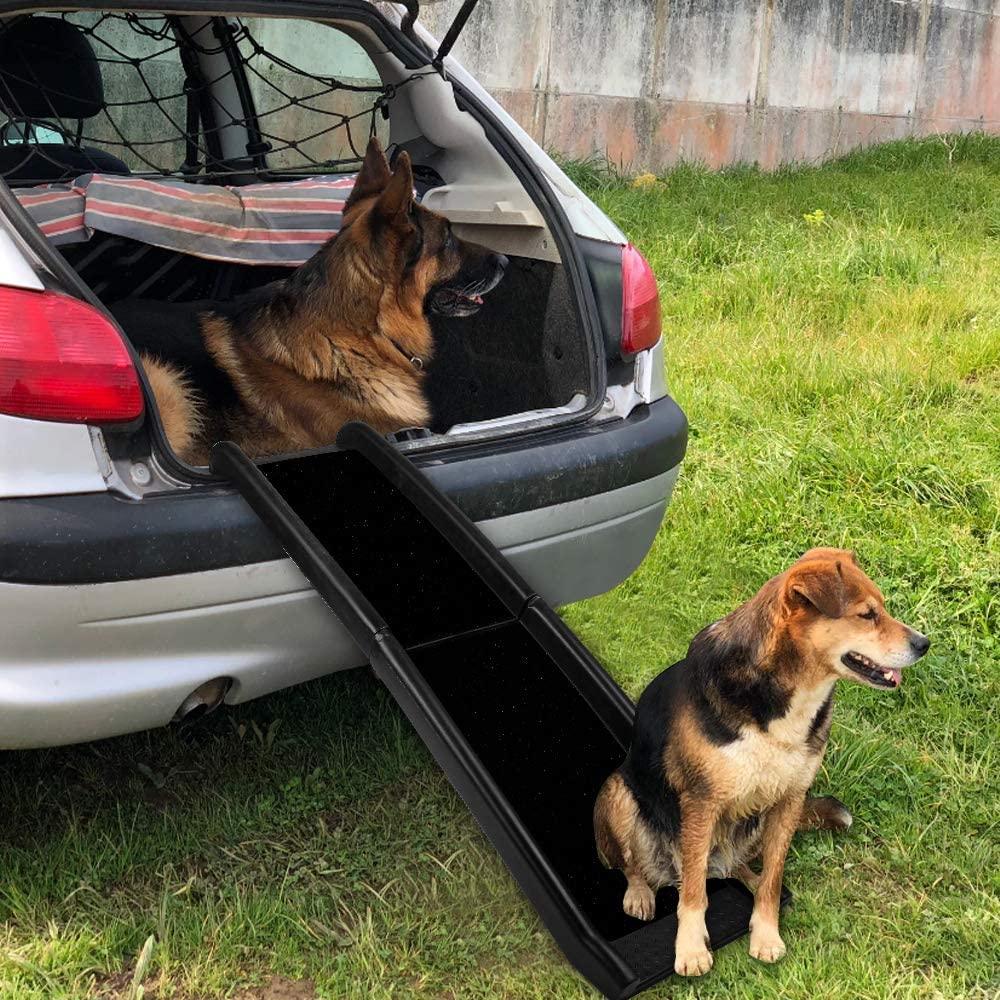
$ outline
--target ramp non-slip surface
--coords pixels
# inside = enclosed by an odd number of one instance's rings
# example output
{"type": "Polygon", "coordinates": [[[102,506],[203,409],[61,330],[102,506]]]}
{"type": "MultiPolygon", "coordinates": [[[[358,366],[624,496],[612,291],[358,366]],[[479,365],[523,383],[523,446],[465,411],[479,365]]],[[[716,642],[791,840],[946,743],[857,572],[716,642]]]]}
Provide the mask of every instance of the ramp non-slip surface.
{"type": "MultiPolygon", "coordinates": [[[[595,986],[609,996],[625,997],[673,973],[676,892],[664,889],[657,897],[657,918],[647,924],[626,916],[621,907],[626,882],[620,872],[605,870],[596,856],[591,813],[600,784],[624,759],[631,731],[632,705],[558,616],[527,586],[480,532],[395,449],[365,426],[349,424],[338,442],[344,450],[254,465],[232,444],[217,445],[212,467],[235,482],[353,635],[500,853],[566,955],[595,986]]],[[[708,929],[715,948],[747,932],[753,899],[740,882],[710,881],[708,929]]]]}
{"type": "Polygon", "coordinates": [[[454,549],[447,544],[406,497],[357,451],[341,451],[261,464],[260,470],[383,618],[395,636],[406,648],[514,618],[494,592],[454,549]]]}

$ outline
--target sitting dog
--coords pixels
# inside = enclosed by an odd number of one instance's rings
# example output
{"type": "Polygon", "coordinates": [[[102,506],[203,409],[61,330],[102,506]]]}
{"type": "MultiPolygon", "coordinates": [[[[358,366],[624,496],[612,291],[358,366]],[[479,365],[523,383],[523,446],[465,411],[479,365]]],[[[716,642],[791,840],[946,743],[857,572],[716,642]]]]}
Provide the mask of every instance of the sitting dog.
{"type": "Polygon", "coordinates": [[[902,669],[926,654],[930,640],[887,614],[882,595],[848,550],[816,548],[764,585],[753,599],[700,632],[691,643],[685,658],[653,679],[638,701],[631,747],[625,762],[606,780],[595,803],[594,822],[598,854],[606,866],[621,869],[628,880],[623,905],[626,914],[645,920],[653,919],[656,889],[667,884],[679,886],[674,971],[684,975],[703,975],[713,964],[705,923],[707,877],[740,877],[756,890],[750,928],[750,955],[766,962],[776,962],[786,951],[777,926],[784,861],[796,828],[848,828],[853,817],[837,799],[806,797],[822,760],[830,730],[834,682],[843,677],[878,688],[897,689],[902,669]],[[758,878],[746,864],[760,853],[763,871],[758,878]]]}
{"type": "Polygon", "coordinates": [[[448,220],[414,201],[411,161],[403,151],[392,173],[377,140],[372,139],[344,210],[342,228],[313,257],[286,277],[231,302],[168,303],[124,300],[111,309],[139,351],[171,446],[184,461],[203,465],[215,440],[231,439],[254,457],[332,444],[342,424],[360,419],[383,433],[429,423],[430,415],[422,384],[433,347],[428,311],[461,318],[473,315],[504,274],[506,257],[456,237],[448,220]]]}

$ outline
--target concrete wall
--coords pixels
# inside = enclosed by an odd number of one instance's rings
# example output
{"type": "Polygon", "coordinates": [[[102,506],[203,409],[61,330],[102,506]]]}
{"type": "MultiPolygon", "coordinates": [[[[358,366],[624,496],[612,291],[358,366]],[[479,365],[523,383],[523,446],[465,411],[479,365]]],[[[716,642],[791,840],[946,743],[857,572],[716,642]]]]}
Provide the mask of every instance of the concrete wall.
{"type": "MultiPolygon", "coordinates": [[[[790,161],[819,161],[857,146],[906,136],[981,129],[1000,132],[1000,0],[481,0],[454,51],[543,147],[580,158],[596,152],[635,169],[660,168],[684,158],[718,166],[735,162],[756,162],[768,168],[790,161]]],[[[423,7],[420,18],[441,38],[460,1],[448,0],[423,7]]]]}

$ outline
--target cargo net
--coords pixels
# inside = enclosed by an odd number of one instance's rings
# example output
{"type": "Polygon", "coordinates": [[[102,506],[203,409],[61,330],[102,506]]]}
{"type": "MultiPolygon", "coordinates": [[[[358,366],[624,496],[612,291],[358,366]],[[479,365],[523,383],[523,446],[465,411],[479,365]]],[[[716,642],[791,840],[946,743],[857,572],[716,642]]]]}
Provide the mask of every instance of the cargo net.
{"type": "Polygon", "coordinates": [[[332,26],[290,19],[183,18],[142,13],[40,13],[0,25],[0,172],[11,184],[22,185],[64,180],[90,171],[220,181],[249,175],[257,179],[349,172],[359,164],[369,137],[387,130],[390,103],[398,88],[429,71],[417,72],[400,84],[384,85],[360,46],[332,26]],[[316,63],[344,64],[357,75],[329,76],[314,71],[316,63]],[[310,71],[280,53],[300,50],[314,66],[310,71]]]}

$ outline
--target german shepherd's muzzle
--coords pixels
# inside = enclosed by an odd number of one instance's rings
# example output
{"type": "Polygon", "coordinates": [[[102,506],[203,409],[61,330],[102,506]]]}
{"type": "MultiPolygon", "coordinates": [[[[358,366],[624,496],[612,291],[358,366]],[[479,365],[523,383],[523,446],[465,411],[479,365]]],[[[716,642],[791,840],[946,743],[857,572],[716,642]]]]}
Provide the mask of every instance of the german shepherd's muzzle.
{"type": "Polygon", "coordinates": [[[452,236],[457,244],[462,263],[459,272],[446,283],[432,290],[428,300],[428,309],[435,314],[452,317],[468,317],[476,314],[483,304],[483,298],[498,285],[504,274],[508,261],[506,257],[478,245],[464,242],[452,236]]]}

